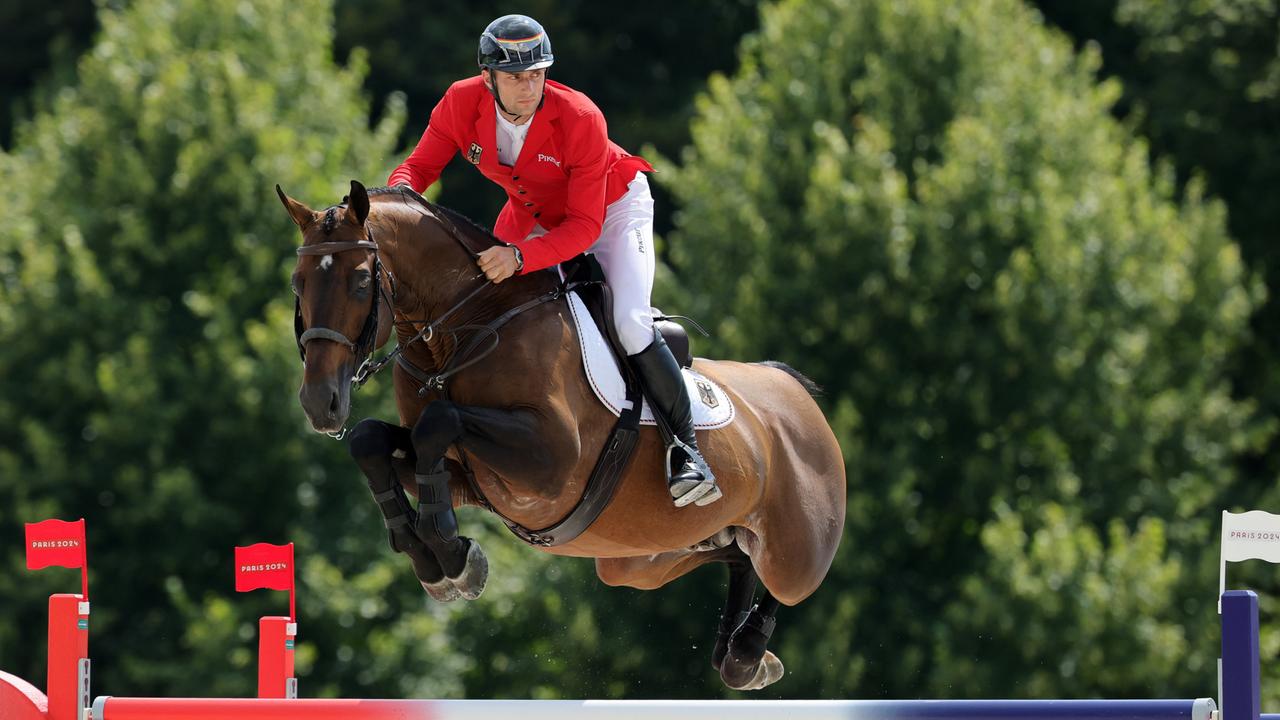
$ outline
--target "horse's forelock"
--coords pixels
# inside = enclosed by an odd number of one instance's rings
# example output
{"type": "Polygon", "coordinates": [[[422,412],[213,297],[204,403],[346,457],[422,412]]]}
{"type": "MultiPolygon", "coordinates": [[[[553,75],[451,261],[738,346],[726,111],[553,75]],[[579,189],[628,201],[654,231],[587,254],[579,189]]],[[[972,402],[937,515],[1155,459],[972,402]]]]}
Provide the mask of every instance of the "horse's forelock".
{"type": "Polygon", "coordinates": [[[326,209],[324,218],[322,222],[322,229],[325,235],[331,235],[337,224],[337,213],[341,206],[335,205],[326,209]]]}

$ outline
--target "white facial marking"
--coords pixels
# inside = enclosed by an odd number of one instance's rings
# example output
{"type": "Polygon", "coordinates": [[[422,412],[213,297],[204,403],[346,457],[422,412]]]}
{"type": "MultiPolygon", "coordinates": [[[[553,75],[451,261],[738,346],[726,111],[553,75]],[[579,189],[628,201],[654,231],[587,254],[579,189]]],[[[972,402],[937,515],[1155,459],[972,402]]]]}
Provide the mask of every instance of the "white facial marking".
{"type": "Polygon", "coordinates": [[[332,266],[333,262],[333,255],[324,255],[321,259],[319,263],[319,268],[322,270],[328,270],[332,266]]]}

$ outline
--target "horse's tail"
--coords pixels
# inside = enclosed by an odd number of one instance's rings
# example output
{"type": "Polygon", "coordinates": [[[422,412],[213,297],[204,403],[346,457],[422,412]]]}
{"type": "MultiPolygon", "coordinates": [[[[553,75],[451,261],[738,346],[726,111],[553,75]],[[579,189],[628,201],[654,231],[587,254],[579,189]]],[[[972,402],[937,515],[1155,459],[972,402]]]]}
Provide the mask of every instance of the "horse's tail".
{"type": "Polygon", "coordinates": [[[755,364],[774,368],[782,371],[789,375],[801,384],[811,397],[820,397],[824,392],[823,388],[806,376],[785,363],[778,361],[768,360],[755,363],[755,364]]]}

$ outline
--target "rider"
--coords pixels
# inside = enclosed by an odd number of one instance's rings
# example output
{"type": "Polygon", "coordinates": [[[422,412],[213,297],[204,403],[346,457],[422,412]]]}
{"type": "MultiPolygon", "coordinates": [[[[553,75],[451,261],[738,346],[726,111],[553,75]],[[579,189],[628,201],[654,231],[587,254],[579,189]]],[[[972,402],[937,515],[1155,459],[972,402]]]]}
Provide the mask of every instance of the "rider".
{"type": "Polygon", "coordinates": [[[653,168],[642,158],[631,155],[609,140],[603,115],[587,96],[545,77],[554,60],[549,38],[540,24],[524,15],[506,15],[491,22],[480,36],[478,53],[479,75],[453,83],[431,114],[429,124],[413,153],[389,176],[388,185],[407,184],[420,193],[435,182],[456,151],[507,192],[508,200],[496,220],[494,234],[508,244],[487,249],[479,255],[479,267],[492,283],[554,266],[589,250],[602,265],[613,299],[613,321],[622,344],[641,379],[669,450],[668,486],[676,506],[705,505],[722,496],[697,447],[688,395],[679,365],[660,334],[654,331],[649,303],[655,268],[653,240],[653,203],[645,173],[653,168]]]}

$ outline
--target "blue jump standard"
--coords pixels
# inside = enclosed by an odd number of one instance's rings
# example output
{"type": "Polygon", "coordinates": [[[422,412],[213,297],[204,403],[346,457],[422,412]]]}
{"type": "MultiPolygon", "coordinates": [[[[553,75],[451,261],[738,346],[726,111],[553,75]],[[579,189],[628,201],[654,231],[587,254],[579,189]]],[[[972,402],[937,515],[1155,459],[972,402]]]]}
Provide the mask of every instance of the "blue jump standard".
{"type": "Polygon", "coordinates": [[[1280,715],[1260,715],[1260,660],[1258,598],[1254,592],[1245,590],[1226,591],[1221,597],[1222,627],[1222,720],[1259,720],[1264,717],[1278,719],[1280,715]]]}

